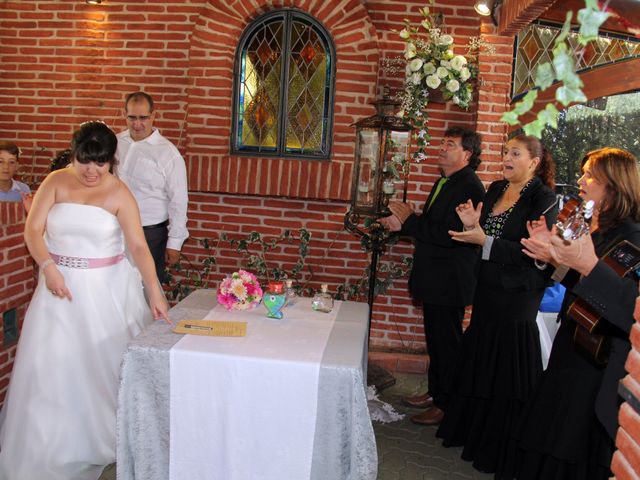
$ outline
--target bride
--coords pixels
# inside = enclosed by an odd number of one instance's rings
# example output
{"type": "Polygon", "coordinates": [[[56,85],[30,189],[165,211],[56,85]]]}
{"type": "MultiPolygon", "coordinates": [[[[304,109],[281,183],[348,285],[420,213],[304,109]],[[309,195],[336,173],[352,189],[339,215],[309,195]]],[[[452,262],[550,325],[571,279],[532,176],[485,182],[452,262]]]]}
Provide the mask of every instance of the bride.
{"type": "Polygon", "coordinates": [[[115,134],[102,122],[86,122],[74,133],[72,141],[72,167],[51,173],[37,191],[25,227],[25,238],[28,249],[40,268],[39,280],[25,318],[9,388],[0,418],[0,480],[97,480],[105,466],[115,461],[117,388],[121,358],[127,343],[153,318],[167,318],[168,305],[159,284],[141,226],[136,202],[129,190],[113,173],[117,140],[115,134]],[[125,245],[138,269],[133,267],[125,254],[125,245]],[[148,295],[150,312],[143,295],[142,282],[148,295]]]}

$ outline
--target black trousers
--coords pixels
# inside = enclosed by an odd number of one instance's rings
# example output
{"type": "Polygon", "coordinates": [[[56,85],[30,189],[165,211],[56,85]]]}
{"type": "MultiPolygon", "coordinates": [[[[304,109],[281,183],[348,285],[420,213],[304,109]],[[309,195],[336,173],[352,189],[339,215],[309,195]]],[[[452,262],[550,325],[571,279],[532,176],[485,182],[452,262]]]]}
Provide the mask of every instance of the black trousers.
{"type": "Polygon", "coordinates": [[[168,237],[168,226],[164,226],[144,229],[144,234],[152,256],[154,260],[157,275],[160,282],[163,282],[165,278],[165,254],[168,237]]]}
{"type": "Polygon", "coordinates": [[[455,364],[462,335],[462,323],[465,307],[435,305],[424,303],[423,307],[424,323],[427,348],[430,359],[428,371],[428,392],[433,397],[435,405],[442,409],[446,408],[451,388],[455,364]]]}

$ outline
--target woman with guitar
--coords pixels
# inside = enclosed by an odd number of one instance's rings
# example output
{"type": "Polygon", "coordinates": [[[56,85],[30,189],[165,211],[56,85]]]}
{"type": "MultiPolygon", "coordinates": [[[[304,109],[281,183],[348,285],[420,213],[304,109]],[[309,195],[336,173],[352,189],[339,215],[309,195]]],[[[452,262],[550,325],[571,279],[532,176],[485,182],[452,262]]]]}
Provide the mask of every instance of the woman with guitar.
{"type": "Polygon", "coordinates": [[[545,239],[546,227],[532,223],[529,227],[532,239],[523,239],[524,253],[540,261],[570,268],[562,281],[567,290],[559,318],[561,325],[555,338],[548,366],[525,409],[517,454],[512,457],[516,479],[605,479],[611,476],[610,466],[617,426],[617,418],[620,401],[617,392],[618,381],[625,375],[624,366],[630,347],[629,336],[638,289],[637,269],[640,261],[640,177],[637,159],[625,150],[613,148],[603,148],[589,153],[583,158],[582,176],[578,181],[580,195],[585,202],[591,200],[595,203],[590,229],[592,234],[568,241],[548,232],[545,239]]]}
{"type": "Polygon", "coordinates": [[[536,321],[537,310],[551,274],[536,267],[534,261],[522,253],[520,240],[527,235],[527,222],[543,217],[551,227],[556,217],[556,197],[554,193],[554,167],[552,159],[537,138],[521,135],[509,140],[504,149],[503,160],[504,179],[491,183],[483,203],[474,208],[470,201],[456,208],[465,230],[448,232],[454,240],[483,246],[470,326],[463,335],[459,357],[455,370],[450,400],[437,435],[442,438],[444,446],[464,446],[462,458],[472,461],[475,468],[485,472],[495,472],[501,468],[501,460],[509,447],[510,433],[519,419],[522,408],[542,371],[541,351],[536,321]]]}

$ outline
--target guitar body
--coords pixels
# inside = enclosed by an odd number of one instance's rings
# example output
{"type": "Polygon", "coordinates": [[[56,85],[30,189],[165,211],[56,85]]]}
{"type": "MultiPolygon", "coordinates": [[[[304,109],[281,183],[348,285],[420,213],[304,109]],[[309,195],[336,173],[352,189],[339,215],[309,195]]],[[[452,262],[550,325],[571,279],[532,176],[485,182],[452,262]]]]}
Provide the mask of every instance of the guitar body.
{"type": "MultiPolygon", "coordinates": [[[[577,324],[574,334],[574,343],[599,365],[605,365],[608,357],[608,345],[606,336],[597,333],[597,329],[602,316],[598,314],[596,310],[583,299],[579,298],[572,303],[567,312],[568,316],[575,320],[577,324]]],[[[610,249],[601,259],[610,267],[622,278],[640,266],[640,249],[626,240],[622,240],[610,249]]]]}

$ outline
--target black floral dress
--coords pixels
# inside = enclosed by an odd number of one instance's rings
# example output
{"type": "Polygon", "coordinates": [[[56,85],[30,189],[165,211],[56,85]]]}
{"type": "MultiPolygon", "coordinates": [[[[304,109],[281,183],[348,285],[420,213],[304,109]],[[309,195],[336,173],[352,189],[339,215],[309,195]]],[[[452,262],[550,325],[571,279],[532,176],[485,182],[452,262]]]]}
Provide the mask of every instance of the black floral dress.
{"type": "MultiPolygon", "coordinates": [[[[536,178],[524,188],[519,199],[511,208],[501,214],[493,215],[491,211],[509,185],[504,181],[494,182],[487,192],[481,220],[485,233],[493,237],[490,252],[483,252],[470,325],[464,333],[453,380],[452,395],[437,433],[443,440],[443,446],[464,446],[462,458],[473,462],[474,467],[483,472],[501,472],[504,460],[513,448],[512,433],[517,426],[525,403],[542,371],[541,351],[536,319],[538,308],[548,280],[548,274],[536,268],[532,260],[523,254],[520,239],[527,236],[526,221],[537,219],[554,202],[555,194],[536,178]]],[[[556,211],[550,211],[545,214],[549,226],[555,219],[556,211]]]]}

